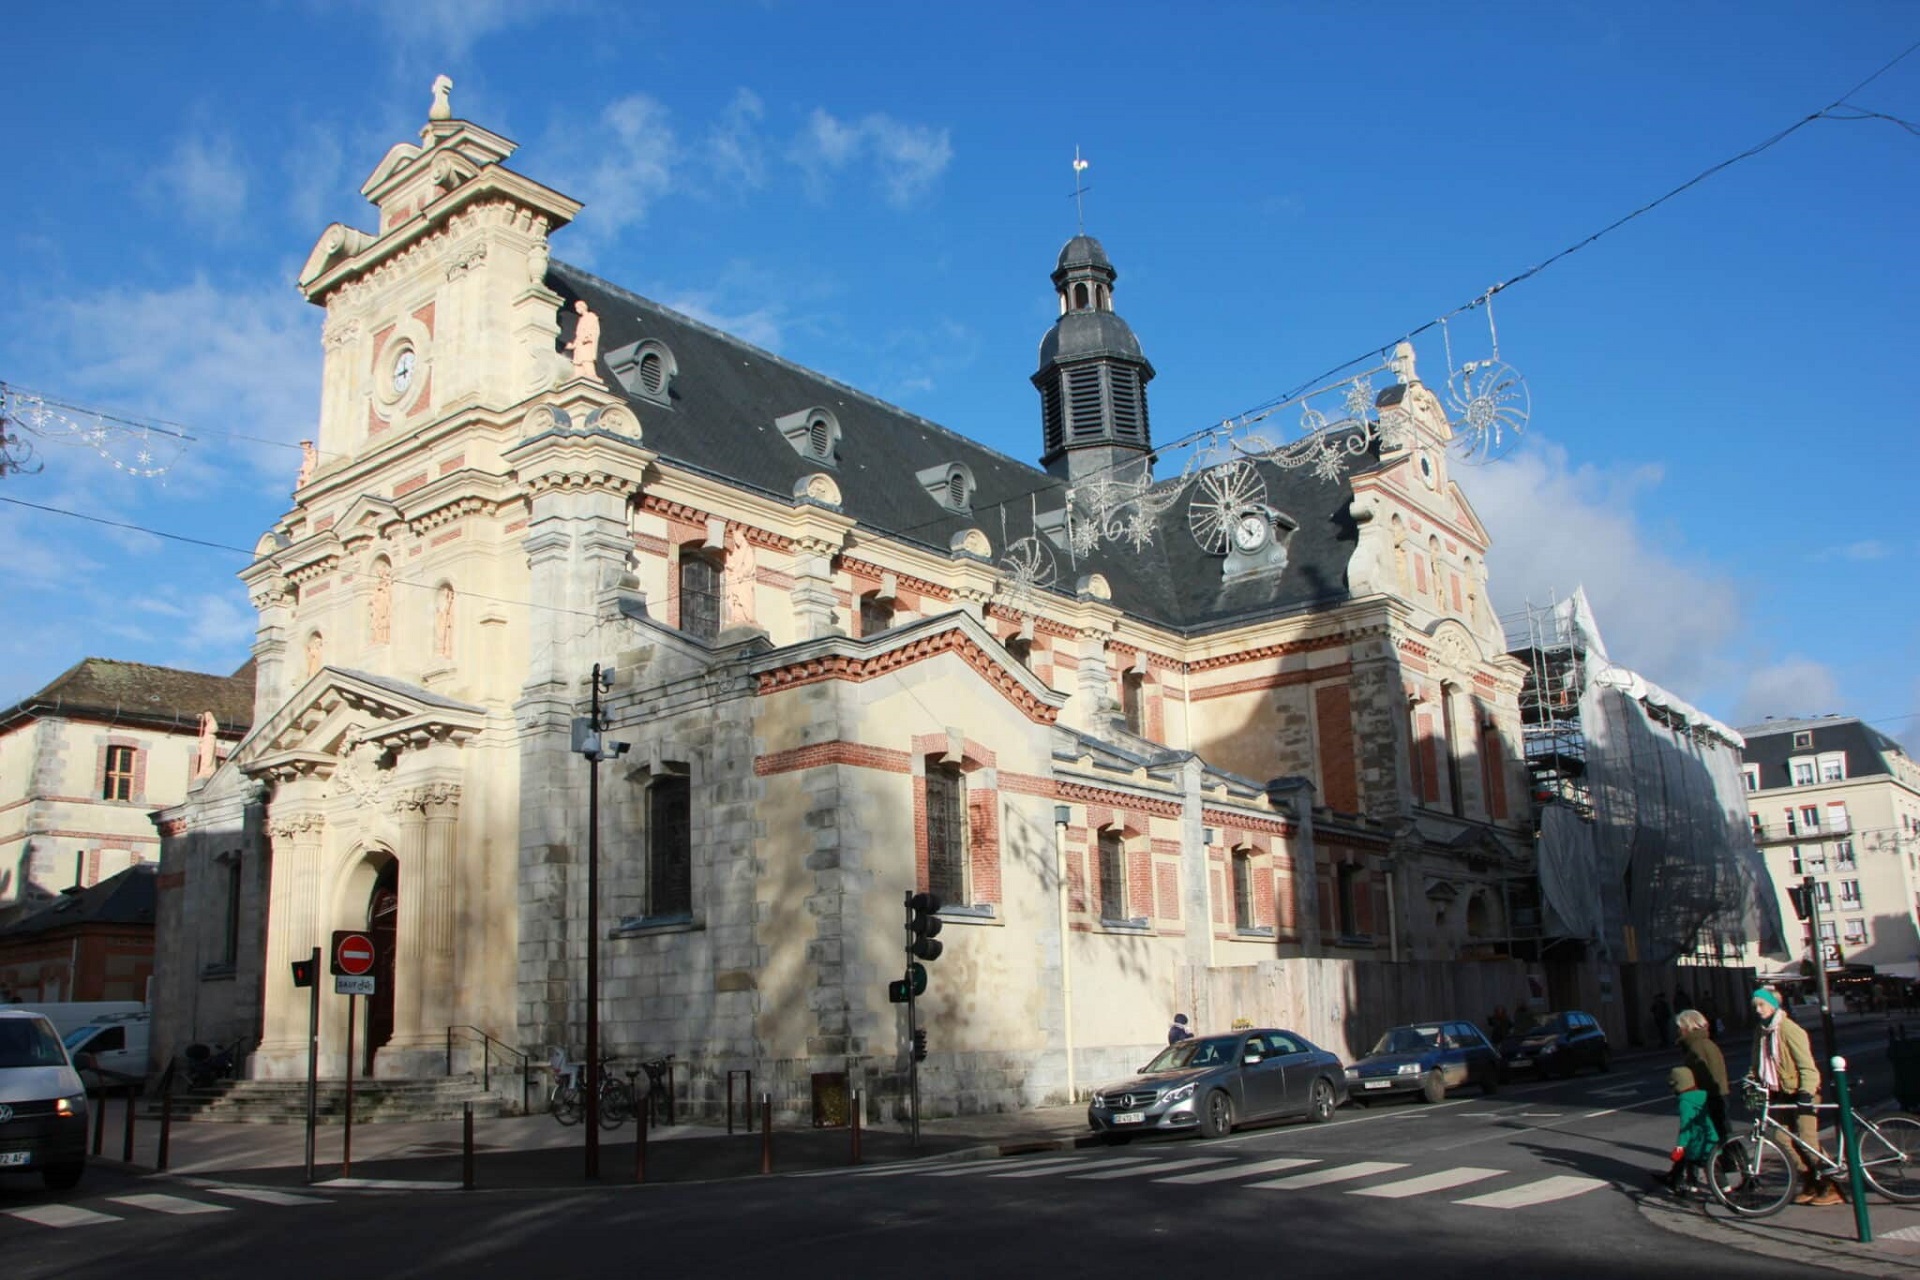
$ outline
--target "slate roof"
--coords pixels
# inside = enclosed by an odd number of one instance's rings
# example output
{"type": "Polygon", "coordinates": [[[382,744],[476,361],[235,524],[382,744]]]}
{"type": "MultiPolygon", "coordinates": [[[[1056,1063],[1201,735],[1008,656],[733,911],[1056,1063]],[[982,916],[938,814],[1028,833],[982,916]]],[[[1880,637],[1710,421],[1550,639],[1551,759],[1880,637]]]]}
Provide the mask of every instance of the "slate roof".
{"type": "MultiPolygon", "coordinates": [[[[575,300],[584,299],[601,321],[602,379],[611,390],[621,387],[604,364],[604,354],[650,338],[666,345],[677,369],[666,405],[630,394],[647,446],[678,465],[788,501],[797,480],[818,470],[832,473],[842,493],[842,510],[869,530],[945,553],[955,532],[978,526],[1001,555],[1013,541],[1034,534],[1033,513],[1061,512],[1067,484],[1058,477],[556,260],[546,281],[563,299],[561,344],[571,341],[575,300]],[[842,429],[834,466],[801,456],[775,426],[775,419],[816,407],[829,409],[842,429]],[[955,462],[965,464],[975,479],[971,516],[943,508],[915,478],[923,470],[955,462]]],[[[1358,536],[1348,512],[1352,474],[1377,464],[1376,452],[1347,455],[1345,474],[1329,479],[1261,463],[1268,503],[1298,522],[1284,573],[1221,582],[1222,558],[1201,551],[1188,529],[1188,493],[1184,493],[1156,520],[1151,543],[1136,553],[1129,543],[1106,542],[1076,566],[1064,547],[1050,543],[1058,569],[1056,590],[1071,594],[1077,576],[1096,571],[1107,577],[1117,607],[1177,631],[1207,630],[1346,599],[1345,570],[1358,536]]],[[[1033,441],[1042,443],[1038,399],[1033,407],[1033,441]]]]}
{"type": "Polygon", "coordinates": [[[15,940],[84,925],[126,926],[153,926],[155,912],[157,867],[141,863],[75,893],[64,893],[0,931],[0,940],[15,940]]]}
{"type": "Polygon", "coordinates": [[[1789,758],[1837,752],[1845,752],[1847,778],[1892,774],[1884,758],[1887,753],[1905,755],[1898,743],[1855,717],[1825,717],[1813,719],[1771,720],[1737,730],[1747,741],[1741,757],[1746,764],[1759,764],[1761,789],[1791,787],[1789,758]],[[1794,748],[1793,742],[1795,732],[1811,732],[1813,746],[1794,748]]]}
{"type": "Polygon", "coordinates": [[[95,719],[167,729],[197,732],[200,713],[213,711],[223,736],[241,737],[251,723],[255,690],[254,664],[251,659],[230,677],[102,658],[85,658],[34,694],[0,713],[0,729],[24,719],[43,716],[95,719]]]}

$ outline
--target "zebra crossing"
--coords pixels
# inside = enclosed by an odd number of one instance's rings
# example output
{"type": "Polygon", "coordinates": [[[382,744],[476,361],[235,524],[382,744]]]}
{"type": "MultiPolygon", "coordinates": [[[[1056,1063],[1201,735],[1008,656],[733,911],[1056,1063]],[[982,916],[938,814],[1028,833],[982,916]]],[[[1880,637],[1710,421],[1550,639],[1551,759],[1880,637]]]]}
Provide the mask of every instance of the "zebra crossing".
{"type": "Polygon", "coordinates": [[[1018,1181],[1058,1178],[1081,1182],[1144,1182],[1182,1186],[1232,1185],[1234,1189],[1255,1192],[1295,1192],[1321,1190],[1382,1200],[1443,1197],[1458,1205],[1495,1210],[1516,1210],[1562,1201],[1611,1185],[1606,1179],[1568,1174],[1537,1176],[1497,1168],[1465,1165],[1419,1171],[1404,1161],[1373,1160],[1346,1162],[1299,1156],[1246,1160],[1226,1155],[1112,1155],[1101,1153],[1076,1154],[952,1164],[902,1163],[855,1169],[825,1170],[793,1175],[800,1178],[879,1179],[970,1179],[983,1182],[1018,1181]],[[1500,1179],[1517,1179],[1514,1185],[1488,1189],[1500,1179]]]}
{"type": "Polygon", "coordinates": [[[239,1205],[222,1202],[221,1198],[280,1207],[310,1206],[331,1203],[326,1198],[255,1187],[206,1186],[195,1188],[196,1196],[151,1192],[104,1196],[89,1202],[90,1206],[61,1203],[40,1204],[0,1210],[0,1218],[10,1218],[48,1229],[65,1229],[104,1226],[150,1215],[191,1217],[231,1212],[239,1205]]]}

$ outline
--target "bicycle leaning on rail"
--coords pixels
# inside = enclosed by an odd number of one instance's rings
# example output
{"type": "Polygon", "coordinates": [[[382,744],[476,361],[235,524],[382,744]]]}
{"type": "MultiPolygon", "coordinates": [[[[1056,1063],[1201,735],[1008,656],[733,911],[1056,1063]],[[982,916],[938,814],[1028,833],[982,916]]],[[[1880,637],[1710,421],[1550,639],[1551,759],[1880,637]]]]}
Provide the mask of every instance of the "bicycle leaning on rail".
{"type": "MultiPolygon", "coordinates": [[[[1778,1212],[1793,1199],[1801,1175],[1795,1151],[1815,1177],[1827,1177],[1844,1186],[1850,1172],[1843,1152],[1838,1160],[1809,1145],[1773,1115],[1770,1095],[1759,1081],[1751,1077],[1742,1081],[1742,1097],[1753,1118],[1746,1130],[1733,1134],[1715,1150],[1709,1165],[1709,1186],[1715,1199],[1738,1216],[1761,1218],[1778,1212]]],[[[1867,1185],[1894,1203],[1920,1203],[1920,1121],[1904,1115],[1889,1115],[1876,1121],[1854,1110],[1850,1113],[1856,1129],[1860,1171],[1867,1185]]],[[[1838,1104],[1822,1104],[1816,1110],[1839,1113],[1838,1104]]]]}

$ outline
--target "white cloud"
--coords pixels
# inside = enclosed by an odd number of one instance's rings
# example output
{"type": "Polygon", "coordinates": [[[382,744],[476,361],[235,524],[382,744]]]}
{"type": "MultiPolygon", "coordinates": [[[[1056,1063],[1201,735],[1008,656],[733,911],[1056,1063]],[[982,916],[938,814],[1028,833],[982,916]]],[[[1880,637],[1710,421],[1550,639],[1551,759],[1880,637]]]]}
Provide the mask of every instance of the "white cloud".
{"type": "Polygon", "coordinates": [[[353,189],[357,184],[348,180],[345,151],[339,131],[317,124],[304,130],[298,143],[282,161],[288,179],[287,208],[297,226],[317,237],[321,228],[337,218],[327,216],[330,211],[343,209],[351,197],[357,202],[353,189]]]}
{"type": "Polygon", "coordinates": [[[681,153],[667,107],[646,94],[633,94],[610,103],[601,113],[600,127],[587,136],[556,135],[560,155],[570,156],[581,175],[577,180],[578,191],[592,215],[577,227],[591,238],[607,238],[644,221],[653,203],[674,190],[681,153]]]}
{"type": "Polygon", "coordinates": [[[1686,558],[1642,525],[1635,503],[1659,488],[1663,478],[1659,467],[1607,468],[1571,465],[1564,448],[1536,438],[1526,451],[1484,467],[1455,466],[1454,474],[1490,532],[1489,585],[1496,607],[1503,616],[1565,596],[1584,584],[1613,659],[1700,705],[1736,679],[1736,655],[1730,650],[1742,631],[1742,599],[1734,584],[1686,558]]]}
{"type": "Polygon", "coordinates": [[[543,21],[548,15],[577,7],[571,0],[409,0],[405,4],[384,0],[361,0],[360,6],[400,45],[409,51],[464,57],[475,43],[502,30],[543,21]]]}
{"type": "Polygon", "coordinates": [[[1837,712],[1841,709],[1839,683],[1833,671],[1825,664],[1811,659],[1793,657],[1753,670],[1749,675],[1737,706],[1735,719],[1739,725],[1757,724],[1770,716],[1778,718],[1812,717],[1837,712]]]}
{"type": "Polygon", "coordinates": [[[711,291],[689,291],[662,297],[662,304],[769,351],[778,352],[781,344],[784,316],[782,308],[775,302],[744,309],[733,309],[717,294],[711,291]]]}
{"type": "Polygon", "coordinates": [[[1892,548],[1879,539],[1866,539],[1824,549],[1813,554],[1810,558],[1817,561],[1842,560],[1853,562],[1870,562],[1884,559],[1892,554],[1892,548]]]}
{"type": "Polygon", "coordinates": [[[246,168],[236,156],[233,141],[226,136],[210,137],[191,135],[178,140],[169,160],[153,173],[159,192],[176,206],[186,219],[222,234],[238,229],[246,210],[248,187],[246,168]]]}
{"type": "Polygon", "coordinates": [[[750,90],[742,88],[737,91],[717,122],[708,130],[705,160],[720,184],[751,188],[762,187],[766,181],[765,145],[758,131],[765,110],[760,98],[750,90]]]}
{"type": "Polygon", "coordinates": [[[873,113],[854,123],[843,122],[822,108],[815,108],[789,150],[789,158],[800,167],[815,198],[825,198],[829,178],[863,161],[870,161],[886,201],[899,208],[908,205],[925,193],[950,164],[953,154],[949,130],[903,122],[883,113],[873,113]]]}

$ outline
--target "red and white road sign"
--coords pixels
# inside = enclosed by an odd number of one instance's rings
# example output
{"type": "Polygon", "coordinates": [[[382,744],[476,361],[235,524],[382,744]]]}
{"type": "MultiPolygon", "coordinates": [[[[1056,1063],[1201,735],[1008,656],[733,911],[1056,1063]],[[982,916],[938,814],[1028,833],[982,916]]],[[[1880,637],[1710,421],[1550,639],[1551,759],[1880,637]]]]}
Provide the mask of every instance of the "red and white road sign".
{"type": "Polygon", "coordinates": [[[355,931],[336,931],[333,936],[332,961],[332,973],[357,976],[371,973],[375,965],[377,953],[371,937],[364,933],[355,931]]]}

